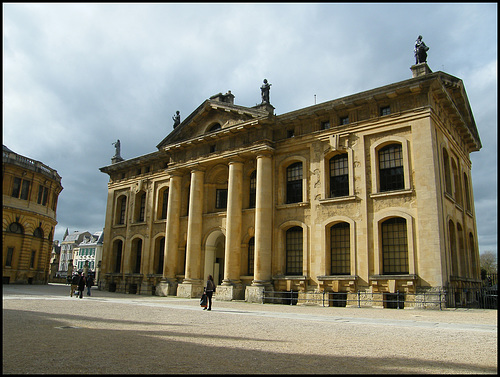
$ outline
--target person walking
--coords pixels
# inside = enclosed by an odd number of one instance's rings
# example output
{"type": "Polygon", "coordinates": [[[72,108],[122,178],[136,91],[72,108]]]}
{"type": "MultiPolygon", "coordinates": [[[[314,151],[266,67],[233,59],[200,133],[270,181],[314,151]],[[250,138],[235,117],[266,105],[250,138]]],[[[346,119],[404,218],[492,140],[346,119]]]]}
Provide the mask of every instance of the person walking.
{"type": "Polygon", "coordinates": [[[86,282],[85,276],[83,275],[79,272],[80,278],[78,284],[79,294],[79,298],[82,299],[83,297],[83,293],[85,288],[86,282]]]}
{"type": "Polygon", "coordinates": [[[216,289],[214,281],[212,275],[208,275],[207,284],[205,290],[207,296],[208,302],[208,308],[204,308],[203,310],[205,310],[205,309],[209,311],[211,310],[212,302],[212,296],[216,289]]]}
{"type": "Polygon", "coordinates": [[[92,274],[89,274],[86,280],[87,292],[87,296],[91,296],[91,288],[94,284],[94,280],[92,274]]]}
{"type": "Polygon", "coordinates": [[[80,277],[79,274],[76,274],[72,277],[71,282],[71,288],[70,297],[73,297],[73,293],[78,289],[78,285],[80,277]]]}

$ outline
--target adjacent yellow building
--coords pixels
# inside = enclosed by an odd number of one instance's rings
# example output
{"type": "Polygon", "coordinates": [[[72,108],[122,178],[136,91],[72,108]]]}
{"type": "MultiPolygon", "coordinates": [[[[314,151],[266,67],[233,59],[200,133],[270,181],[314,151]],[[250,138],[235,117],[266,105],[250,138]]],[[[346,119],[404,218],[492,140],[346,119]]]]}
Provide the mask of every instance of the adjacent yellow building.
{"type": "Polygon", "coordinates": [[[99,169],[110,176],[103,243],[102,285],[106,290],[132,293],[199,297],[210,273],[217,284],[216,299],[221,300],[243,299],[261,302],[264,290],[293,291],[302,297],[319,291],[345,298],[380,293],[417,294],[449,288],[472,288],[480,285],[479,258],[472,186],[470,153],[481,149],[481,143],[462,80],[443,72],[432,73],[425,62],[412,67],[413,78],[276,116],[269,100],[269,88],[262,87],[262,104],[252,107],[236,106],[232,92],[218,94],[205,101],[158,144],[155,152],[128,160],[113,157],[112,164],[99,169]]]}
{"type": "Polygon", "coordinates": [[[56,218],[56,210],[58,197],[63,188],[61,184],[61,178],[56,171],[40,162],[18,154],[3,146],[3,212],[2,217],[3,283],[40,284],[47,284],[49,276],[49,265],[52,249],[54,230],[57,223],[56,218]]]}

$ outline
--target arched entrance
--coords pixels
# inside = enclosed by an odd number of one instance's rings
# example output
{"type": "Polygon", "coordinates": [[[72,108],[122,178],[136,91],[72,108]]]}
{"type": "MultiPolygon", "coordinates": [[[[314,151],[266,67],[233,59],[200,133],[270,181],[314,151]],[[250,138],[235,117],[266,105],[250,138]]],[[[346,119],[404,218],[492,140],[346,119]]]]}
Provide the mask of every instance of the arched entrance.
{"type": "Polygon", "coordinates": [[[214,230],[207,238],[205,244],[205,259],[203,277],[205,282],[209,274],[213,276],[215,284],[218,285],[222,282],[224,275],[224,265],[225,243],[225,237],[221,230],[214,230]]]}

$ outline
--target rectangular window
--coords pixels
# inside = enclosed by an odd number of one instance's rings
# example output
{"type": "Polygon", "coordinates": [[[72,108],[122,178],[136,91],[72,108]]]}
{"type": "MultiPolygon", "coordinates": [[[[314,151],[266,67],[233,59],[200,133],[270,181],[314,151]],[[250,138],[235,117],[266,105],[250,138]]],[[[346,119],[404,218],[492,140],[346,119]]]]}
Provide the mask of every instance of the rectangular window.
{"type": "Polygon", "coordinates": [[[336,197],[347,196],[349,195],[348,164],[348,154],[342,154],[334,157],[330,159],[330,197],[336,197]]]}
{"type": "Polygon", "coordinates": [[[394,144],[383,148],[379,152],[379,167],[380,189],[381,192],[404,189],[404,174],[402,150],[401,145],[394,144]]]}
{"type": "Polygon", "coordinates": [[[331,129],[330,128],[330,122],[328,121],[324,121],[322,122],[321,123],[321,130],[331,129]]]}
{"type": "Polygon", "coordinates": [[[340,120],[340,125],[345,125],[349,124],[349,117],[347,116],[345,117],[341,117],[340,120]]]}
{"type": "Polygon", "coordinates": [[[289,129],[291,130],[287,130],[287,138],[293,138],[294,136],[294,129],[289,129]]]}
{"type": "Polygon", "coordinates": [[[30,268],[34,268],[35,264],[36,251],[34,250],[32,250],[31,255],[30,264],[30,268]]]}
{"type": "Polygon", "coordinates": [[[12,193],[12,197],[20,198],[19,197],[21,187],[22,179],[15,177],[14,180],[13,188],[12,193]]]}
{"type": "Polygon", "coordinates": [[[44,207],[47,203],[48,193],[48,189],[49,188],[45,187],[43,189],[43,194],[41,203],[44,207]]]}
{"type": "Polygon", "coordinates": [[[332,226],[330,231],[331,253],[331,275],[350,275],[350,228],[348,223],[343,222],[332,226]]]}
{"type": "Polygon", "coordinates": [[[248,248],[248,274],[249,276],[253,276],[254,274],[254,256],[255,242],[255,238],[252,237],[249,241],[248,248]]]}
{"type": "Polygon", "coordinates": [[[287,204],[292,203],[297,203],[302,202],[303,198],[302,191],[302,164],[300,161],[289,166],[286,171],[287,173],[287,201],[286,199],[287,204]]]}
{"type": "Polygon", "coordinates": [[[29,199],[29,193],[30,185],[30,181],[24,180],[23,180],[22,184],[21,195],[20,199],[27,200],[29,199]]]}
{"type": "Polygon", "coordinates": [[[29,198],[30,181],[21,179],[22,178],[15,177],[14,180],[12,193],[12,197],[14,197],[19,198],[24,200],[28,200],[29,198]]]}
{"type": "Polygon", "coordinates": [[[303,239],[302,228],[298,227],[293,227],[286,232],[286,275],[303,275],[303,239]]]}
{"type": "Polygon", "coordinates": [[[406,220],[402,218],[393,218],[386,221],[382,224],[382,241],[383,263],[383,273],[388,275],[401,274],[409,274],[408,259],[408,252],[407,235],[406,220]]]}
{"type": "Polygon", "coordinates": [[[14,248],[12,247],[8,247],[7,250],[7,255],[6,262],[5,266],[7,267],[11,267],[12,265],[12,261],[14,252],[14,248]]]}
{"type": "Polygon", "coordinates": [[[143,193],[140,198],[140,209],[138,221],[141,222],[145,220],[145,213],[146,199],[146,195],[147,194],[143,193]]]}
{"type": "Polygon", "coordinates": [[[380,110],[380,116],[383,116],[388,115],[392,112],[390,110],[390,106],[384,106],[386,107],[381,107],[380,110]]]}
{"type": "Polygon", "coordinates": [[[226,189],[217,189],[216,192],[216,208],[219,209],[223,209],[227,208],[227,198],[228,190],[226,189]]]}
{"type": "Polygon", "coordinates": [[[253,171],[253,172],[250,177],[250,181],[249,200],[249,208],[255,208],[256,202],[256,171],[253,171]]]}
{"type": "Polygon", "coordinates": [[[161,219],[166,219],[167,215],[168,198],[169,190],[170,189],[165,189],[163,192],[162,204],[162,208],[161,219]]]}

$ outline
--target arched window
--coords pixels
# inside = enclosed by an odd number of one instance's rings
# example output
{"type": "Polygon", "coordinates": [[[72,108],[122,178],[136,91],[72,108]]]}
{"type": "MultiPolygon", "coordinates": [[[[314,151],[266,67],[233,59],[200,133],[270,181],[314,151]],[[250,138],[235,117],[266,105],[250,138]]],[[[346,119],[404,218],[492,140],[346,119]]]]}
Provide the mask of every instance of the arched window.
{"type": "Polygon", "coordinates": [[[462,198],[461,200],[462,195],[461,188],[460,177],[457,166],[454,160],[452,159],[451,163],[453,175],[454,183],[454,190],[455,188],[454,194],[454,198],[457,203],[460,204],[462,203],[462,198]]]}
{"type": "Polygon", "coordinates": [[[117,240],[114,244],[115,266],[114,270],[116,274],[121,272],[121,271],[123,242],[121,240],[117,240]]]}
{"type": "Polygon", "coordinates": [[[303,275],[303,232],[301,227],[296,226],[291,228],[286,231],[286,275],[303,275]]]}
{"type": "Polygon", "coordinates": [[[138,238],[140,239],[135,240],[132,245],[132,249],[133,255],[132,254],[133,261],[132,259],[133,267],[132,272],[137,274],[140,273],[141,266],[142,248],[142,239],[138,238]]]}
{"type": "Polygon", "coordinates": [[[117,203],[116,220],[116,224],[125,224],[126,211],[127,199],[125,195],[123,195],[118,198],[117,203]]]}
{"type": "Polygon", "coordinates": [[[156,267],[156,274],[163,274],[164,257],[165,243],[165,237],[162,237],[159,242],[159,246],[157,252],[158,257],[157,258],[158,261],[156,267]]]}
{"type": "Polygon", "coordinates": [[[144,191],[141,191],[136,197],[136,203],[135,205],[137,206],[136,211],[136,221],[139,222],[143,222],[145,219],[146,196],[146,194],[144,191]]]}
{"type": "Polygon", "coordinates": [[[391,144],[380,149],[378,154],[379,158],[379,168],[380,192],[391,191],[404,189],[405,182],[404,181],[404,170],[403,163],[402,146],[399,144],[391,144]]]}
{"type": "Polygon", "coordinates": [[[248,245],[248,270],[247,275],[252,276],[254,275],[254,254],[255,242],[255,238],[253,237],[249,240],[248,245]]]}
{"type": "Polygon", "coordinates": [[[474,237],[472,233],[469,233],[469,247],[471,259],[471,264],[472,272],[471,277],[473,278],[477,278],[477,270],[478,266],[475,249],[474,237]]]}
{"type": "Polygon", "coordinates": [[[249,208],[255,208],[256,202],[256,170],[255,170],[251,173],[250,178],[249,197],[249,208]]]}
{"type": "Polygon", "coordinates": [[[214,132],[220,129],[221,129],[221,125],[218,123],[214,124],[213,127],[212,125],[208,131],[209,132],[214,132]]]}
{"type": "Polygon", "coordinates": [[[332,226],[330,229],[330,241],[331,263],[331,275],[350,275],[350,228],[349,224],[345,222],[341,222],[332,226]]]}
{"type": "Polygon", "coordinates": [[[286,203],[295,203],[302,202],[303,198],[302,187],[302,162],[296,162],[287,167],[286,172],[287,176],[286,197],[286,203]]]}
{"type": "Polygon", "coordinates": [[[37,228],[36,228],[33,234],[33,236],[39,238],[43,238],[43,230],[39,227],[37,228]]]}
{"type": "Polygon", "coordinates": [[[467,176],[465,172],[463,175],[465,191],[465,196],[466,204],[465,202],[466,210],[471,211],[471,198],[469,186],[469,181],[467,176]]]}
{"type": "Polygon", "coordinates": [[[409,274],[408,253],[408,247],[406,219],[397,217],[384,221],[381,226],[382,240],[383,274],[389,275],[402,274],[409,274]]]}
{"type": "Polygon", "coordinates": [[[347,196],[349,195],[348,158],[348,154],[346,153],[344,154],[336,155],[330,159],[330,197],[336,197],[347,196]]]}
{"type": "Polygon", "coordinates": [[[455,277],[459,277],[459,272],[458,268],[459,268],[457,252],[456,241],[456,234],[454,222],[450,220],[449,223],[449,240],[450,244],[451,262],[451,275],[455,277]]]}
{"type": "Polygon", "coordinates": [[[460,262],[461,268],[460,269],[461,277],[468,277],[468,272],[469,264],[467,256],[467,253],[465,249],[464,234],[463,229],[461,225],[457,223],[458,246],[460,262]]]}
{"type": "Polygon", "coordinates": [[[448,155],[447,151],[443,147],[443,160],[445,179],[445,192],[446,192],[451,195],[452,193],[451,177],[450,170],[450,164],[448,155]]]}
{"type": "Polygon", "coordinates": [[[159,219],[166,219],[167,215],[168,202],[169,188],[165,188],[160,194],[160,200],[161,210],[159,219]]]}

